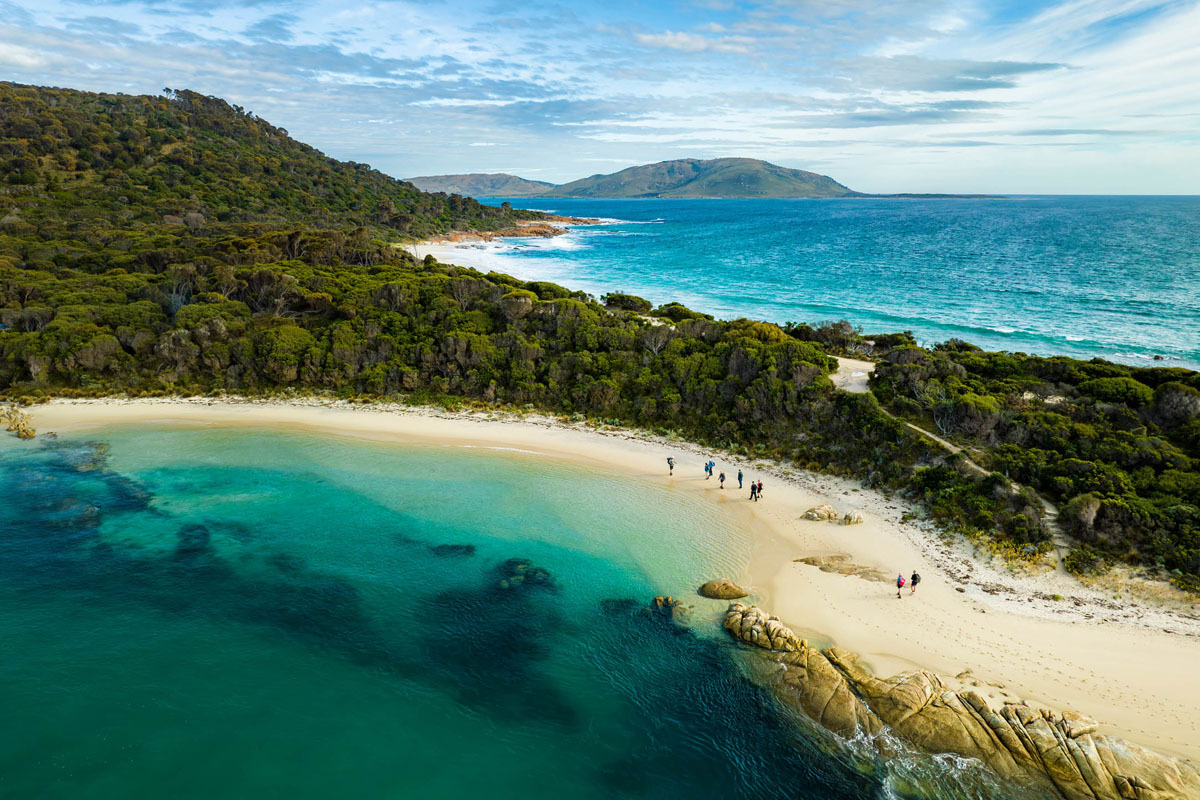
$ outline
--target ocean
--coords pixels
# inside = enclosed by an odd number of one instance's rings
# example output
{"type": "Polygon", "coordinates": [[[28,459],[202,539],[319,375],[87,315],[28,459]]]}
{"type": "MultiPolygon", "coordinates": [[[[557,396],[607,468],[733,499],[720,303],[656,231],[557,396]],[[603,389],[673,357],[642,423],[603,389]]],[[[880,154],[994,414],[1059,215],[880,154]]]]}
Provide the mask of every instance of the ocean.
{"type": "Polygon", "coordinates": [[[718,626],[723,605],[694,597],[701,578],[744,573],[749,549],[745,534],[712,504],[695,504],[662,487],[524,452],[375,442],[308,431],[182,426],[164,422],[28,441],[0,439],[0,709],[0,795],[7,799],[286,798],[728,798],[840,800],[1000,800],[1019,796],[967,761],[913,755],[894,743],[885,759],[868,743],[841,745],[797,719],[747,677],[745,662],[718,626]],[[686,632],[644,610],[658,593],[692,598],[697,607],[686,632]]]}
{"type": "Polygon", "coordinates": [[[674,300],[724,319],[742,316],[784,323],[847,319],[867,333],[911,330],[923,345],[959,338],[991,350],[1105,359],[1132,364],[1200,368],[1200,197],[1006,197],[976,198],[789,200],[602,200],[512,199],[513,206],[605,219],[609,223],[548,240],[520,239],[435,251],[440,260],[509,273],[518,278],[551,280],[598,295],[615,290],[638,294],[658,304],[674,300]]]}

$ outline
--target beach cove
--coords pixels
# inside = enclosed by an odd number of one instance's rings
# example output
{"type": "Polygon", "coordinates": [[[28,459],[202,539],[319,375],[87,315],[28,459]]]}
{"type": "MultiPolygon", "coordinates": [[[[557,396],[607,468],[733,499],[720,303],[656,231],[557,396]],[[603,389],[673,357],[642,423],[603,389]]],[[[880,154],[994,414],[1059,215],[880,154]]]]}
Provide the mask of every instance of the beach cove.
{"type": "MultiPolygon", "coordinates": [[[[688,508],[703,509],[699,519],[726,531],[733,541],[696,561],[728,574],[679,574],[658,591],[676,594],[695,607],[696,628],[715,628],[727,604],[686,593],[709,578],[730,577],[752,591],[750,599],[814,642],[854,650],[880,676],[922,667],[998,701],[1023,699],[1038,707],[1079,710],[1100,720],[1101,731],[1165,753],[1195,760],[1200,759],[1200,687],[1191,677],[1200,649],[1200,618],[1189,606],[1157,607],[1083,587],[1066,575],[1018,576],[971,559],[962,548],[903,518],[910,508],[898,500],[860,489],[855,483],[806,473],[785,474],[765,464],[712,456],[729,478],[724,492],[700,468],[709,455],[689,445],[622,430],[594,431],[547,417],[449,413],[392,406],[354,406],[317,401],[111,400],[59,401],[32,409],[40,433],[55,431],[70,439],[131,427],[189,430],[298,431],[379,444],[484,449],[519,462],[534,459],[568,465],[598,478],[628,481],[623,490],[643,486],[688,508]],[[840,512],[861,511],[864,524],[848,526],[799,519],[805,509],[828,502],[840,512]],[[860,575],[872,572],[889,576],[915,570],[924,577],[918,594],[898,600],[891,584],[860,575]],[[737,468],[764,482],[764,501],[753,505],[735,488],[737,468]],[[677,460],[675,477],[667,477],[666,457],[677,460]],[[856,576],[837,571],[847,565],[862,568],[856,576]]],[[[597,503],[595,492],[584,492],[579,503],[597,503]]],[[[437,497],[438,478],[428,475],[430,490],[437,497]]]]}

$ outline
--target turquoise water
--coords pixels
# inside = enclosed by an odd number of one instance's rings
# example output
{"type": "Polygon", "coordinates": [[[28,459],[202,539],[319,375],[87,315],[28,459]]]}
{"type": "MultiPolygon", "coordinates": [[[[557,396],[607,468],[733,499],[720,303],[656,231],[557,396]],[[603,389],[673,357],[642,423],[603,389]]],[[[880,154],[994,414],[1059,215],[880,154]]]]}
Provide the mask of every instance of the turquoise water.
{"type": "Polygon", "coordinates": [[[749,548],[744,534],[718,513],[637,478],[590,472],[536,455],[477,449],[399,446],[311,433],[162,427],[114,428],[84,437],[0,442],[0,709],[0,795],[6,798],[255,797],[531,798],[1008,798],[980,769],[956,760],[829,755],[828,740],[799,725],[747,680],[716,622],[723,604],[698,600],[691,633],[639,611],[654,594],[690,595],[700,576],[742,574],[749,548]]]}
{"type": "Polygon", "coordinates": [[[779,322],[847,319],[871,332],[912,330],[924,344],[958,337],[990,349],[1200,368],[1200,197],[1008,197],[991,199],[705,200],[591,200],[513,199],[513,205],[621,221],[550,240],[513,241],[439,257],[505,271],[524,279],[549,279],[598,294],[617,289],[638,294],[659,303],[675,300],[721,317],[746,316],[779,322]]]}

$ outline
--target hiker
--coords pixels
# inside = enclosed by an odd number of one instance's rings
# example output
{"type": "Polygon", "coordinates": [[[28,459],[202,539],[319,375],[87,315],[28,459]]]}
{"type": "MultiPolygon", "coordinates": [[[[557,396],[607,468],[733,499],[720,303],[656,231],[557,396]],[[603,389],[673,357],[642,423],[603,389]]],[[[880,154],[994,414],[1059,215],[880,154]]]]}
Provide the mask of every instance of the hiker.
{"type": "Polygon", "coordinates": [[[719,476],[720,487],[718,488],[723,489],[723,485],[726,478],[725,472],[721,472],[719,476]]]}
{"type": "Polygon", "coordinates": [[[761,480],[757,480],[757,493],[759,498],[761,498],[763,491],[763,484],[761,480]]]}
{"type": "Polygon", "coordinates": [[[741,469],[738,470],[737,478],[739,486],[739,490],[743,488],[743,473],[741,469]]]}
{"type": "Polygon", "coordinates": [[[673,457],[667,457],[667,461],[669,468],[669,474],[673,476],[673,470],[675,465],[675,461],[673,457]]]}
{"type": "Polygon", "coordinates": [[[757,502],[758,498],[758,492],[757,485],[753,482],[751,482],[750,493],[750,499],[757,502]]]}
{"type": "Polygon", "coordinates": [[[901,591],[905,584],[905,579],[902,573],[898,575],[896,580],[897,590],[897,595],[898,599],[902,599],[901,591]]]}
{"type": "Polygon", "coordinates": [[[915,594],[916,589],[921,580],[920,575],[914,570],[911,576],[910,583],[911,590],[910,593],[915,594]]]}

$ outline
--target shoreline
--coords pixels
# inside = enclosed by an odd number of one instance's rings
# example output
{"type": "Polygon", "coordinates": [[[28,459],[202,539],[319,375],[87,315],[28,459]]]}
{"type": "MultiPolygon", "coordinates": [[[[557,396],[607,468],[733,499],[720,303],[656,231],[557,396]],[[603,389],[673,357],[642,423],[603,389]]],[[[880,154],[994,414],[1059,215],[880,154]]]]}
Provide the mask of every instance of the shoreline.
{"type": "MultiPolygon", "coordinates": [[[[695,586],[711,578],[729,577],[753,589],[758,603],[797,631],[856,652],[881,677],[919,667],[940,674],[951,687],[970,687],[992,698],[1083,712],[1101,721],[1101,731],[1168,754],[1200,762],[1200,684],[1192,677],[1200,656],[1200,614],[1195,606],[1178,603],[1154,605],[1090,588],[1063,574],[1019,575],[974,557],[962,540],[946,541],[929,524],[901,519],[912,507],[904,501],[861,488],[853,481],[788,469],[750,459],[711,456],[733,477],[739,467],[765,482],[764,502],[750,503],[741,491],[718,491],[715,480],[706,483],[699,465],[710,454],[698,446],[625,429],[598,430],[551,416],[449,411],[387,404],[363,405],[313,398],[292,401],[189,398],[142,400],[111,398],[99,400],[59,400],[29,409],[40,432],[76,432],[115,424],[164,423],[305,429],[383,441],[494,446],[548,455],[593,469],[648,480],[722,507],[751,537],[750,563],[745,575],[696,575],[695,586]],[[888,576],[917,569],[924,579],[917,595],[897,600],[893,584],[835,571],[850,564],[888,576]],[[866,522],[851,526],[801,520],[804,509],[828,501],[840,512],[861,510],[866,522]],[[679,464],[674,478],[667,477],[664,459],[672,454],[679,464]],[[821,567],[799,559],[827,559],[821,567]]],[[[722,603],[693,597],[690,604],[722,603]]]]}
{"type": "Polygon", "coordinates": [[[492,231],[453,231],[416,242],[398,246],[416,248],[455,247],[477,242],[490,242],[508,238],[549,238],[562,235],[568,232],[569,228],[560,226],[573,226],[602,224],[599,218],[587,218],[549,214],[545,214],[542,220],[518,220],[515,228],[509,228],[492,231]]]}

